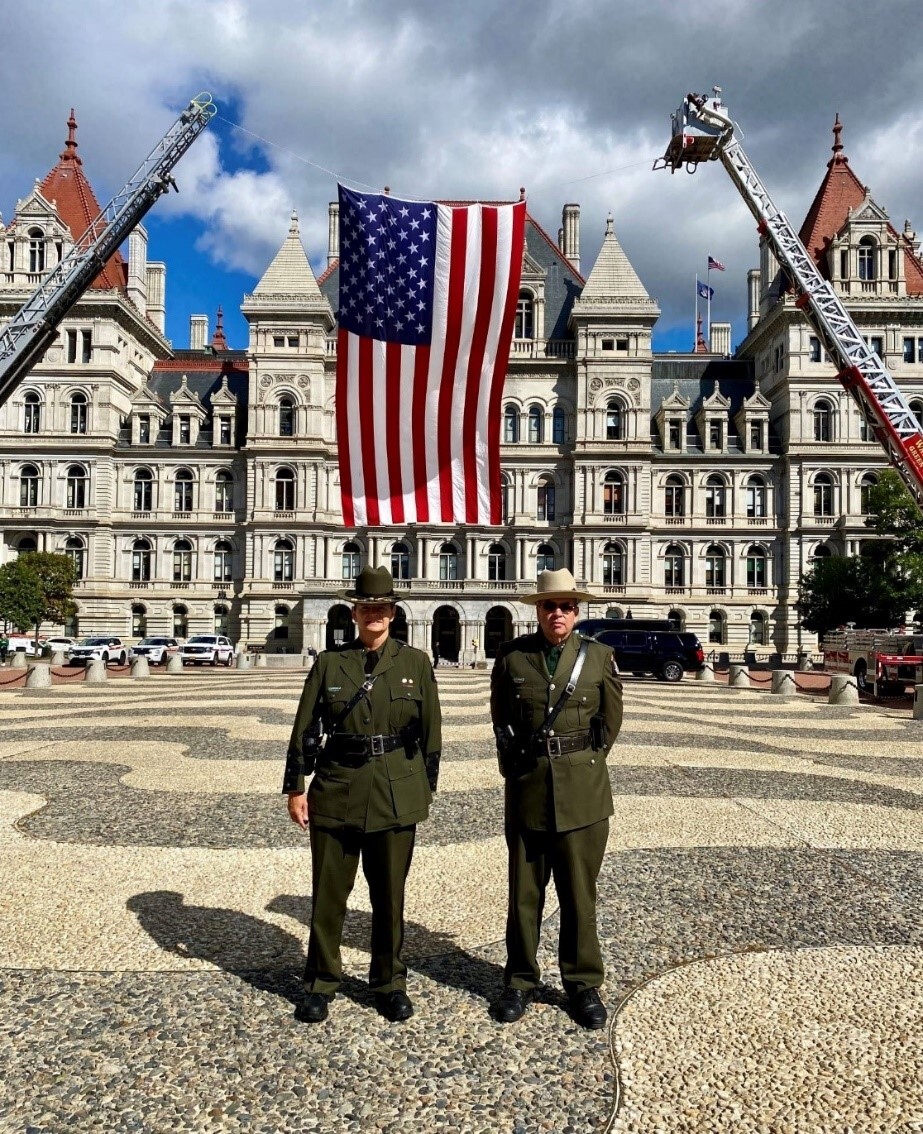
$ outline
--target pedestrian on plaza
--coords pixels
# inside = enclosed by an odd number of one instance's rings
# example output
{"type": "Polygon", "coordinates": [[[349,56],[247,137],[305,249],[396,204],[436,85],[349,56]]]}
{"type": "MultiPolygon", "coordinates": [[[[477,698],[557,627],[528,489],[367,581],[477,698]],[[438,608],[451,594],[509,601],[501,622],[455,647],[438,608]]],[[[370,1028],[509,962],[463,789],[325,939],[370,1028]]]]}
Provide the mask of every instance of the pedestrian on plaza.
{"type": "Polygon", "coordinates": [[[506,934],[507,959],[503,993],[492,1007],[499,1022],[514,1023],[526,1010],[541,979],[537,956],[546,886],[552,876],[560,904],[559,959],[562,980],[572,1016],[583,1028],[603,1028],[608,1014],[597,992],[605,978],[596,924],[596,884],[606,846],[613,801],[605,757],[619,730],[622,718],[622,689],[613,650],[574,631],[581,601],[599,601],[579,589],[570,570],[545,570],[538,576],[537,589],[519,600],[536,607],[539,630],[502,645],[491,675],[491,710],[501,771],[505,779],[505,833],[509,855],[509,903],[506,934]]]}
{"type": "Polygon", "coordinates": [[[5,665],[6,663],[9,650],[9,637],[4,633],[0,638],[0,664],[5,665]]]}
{"type": "Polygon", "coordinates": [[[391,1021],[406,1020],[414,1011],[406,990],[406,966],[402,958],[405,881],[411,864],[417,823],[426,819],[437,784],[441,749],[441,713],[433,669],[425,653],[388,636],[398,600],[387,568],[364,567],[352,588],[338,593],[351,604],[359,638],[339,648],[321,652],[306,681],[290,738],[283,787],[292,821],[309,830],[312,855],[312,905],[302,1018],[312,1023],[324,1020],[342,979],[340,946],[345,915],[360,859],[369,888],[372,916],[369,981],[379,1013],[391,1021]],[[305,784],[313,771],[309,792],[305,784]]]}

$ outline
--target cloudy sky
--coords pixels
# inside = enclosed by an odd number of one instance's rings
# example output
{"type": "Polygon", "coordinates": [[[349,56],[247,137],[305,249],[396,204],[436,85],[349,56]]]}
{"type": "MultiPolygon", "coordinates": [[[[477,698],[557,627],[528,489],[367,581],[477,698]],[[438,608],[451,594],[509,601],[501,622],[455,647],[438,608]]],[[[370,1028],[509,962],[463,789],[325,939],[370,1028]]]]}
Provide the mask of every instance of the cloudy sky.
{"type": "Polygon", "coordinates": [[[9,221],[17,201],[56,162],[72,105],[77,112],[79,152],[102,204],[119,189],[194,93],[211,90],[220,115],[176,167],[180,193],[161,200],[148,217],[151,258],[167,261],[168,332],[177,347],[188,346],[188,315],[223,307],[231,346],[246,346],[246,326],[237,309],[286,236],[290,211],[298,210],[305,247],[317,271],[326,264],[327,204],[335,195],[335,177],[417,198],[516,198],[525,185],[532,214],[555,238],[564,202],[580,203],[582,267],[590,270],[611,211],[620,241],[663,313],[654,338],[658,349],[690,349],[695,278],[710,254],[727,264],[726,274],[713,273],[713,319],[731,319],[735,344],[745,333],[746,272],[757,260],[753,221],[720,165],[703,168],[693,177],[650,170],[669,138],[669,115],[687,91],[722,85],[726,104],[744,131],[744,145],[778,205],[799,225],[826,168],[834,113],[840,112],[850,164],[900,229],[906,217],[923,230],[920,171],[923,148],[923,4],[918,0],[561,0],[464,0],[311,0],[81,1],[45,0],[4,10],[4,66],[0,71],[0,210],[9,221]]]}

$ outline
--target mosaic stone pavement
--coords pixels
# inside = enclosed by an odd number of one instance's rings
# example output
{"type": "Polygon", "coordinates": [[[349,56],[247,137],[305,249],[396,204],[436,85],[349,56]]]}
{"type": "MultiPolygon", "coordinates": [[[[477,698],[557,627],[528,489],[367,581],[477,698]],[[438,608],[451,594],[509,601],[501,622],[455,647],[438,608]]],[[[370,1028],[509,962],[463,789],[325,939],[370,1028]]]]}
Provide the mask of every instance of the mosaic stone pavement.
{"type": "Polygon", "coordinates": [[[516,1026],[497,1025],[486,1012],[502,980],[505,891],[502,797],[488,722],[486,675],[440,670],[446,741],[444,769],[431,820],[421,826],[408,888],[407,946],[416,1016],[396,1026],[376,1016],[365,983],[370,909],[361,879],[353,896],[345,934],[348,980],[325,1025],[305,1025],[297,1017],[309,901],[310,858],[305,837],[288,822],[279,789],[281,760],[303,675],[275,671],[197,672],[133,682],[0,693],[0,1130],[37,1134],[77,1131],[466,1132],[828,1134],[923,1131],[923,725],[894,710],[848,709],[693,683],[626,682],[626,727],[609,760],[617,807],[600,882],[600,918],[612,1028],[584,1033],[565,1014],[556,968],[556,907],[549,901],[542,957],[546,983],[537,1003],[516,1026]]]}

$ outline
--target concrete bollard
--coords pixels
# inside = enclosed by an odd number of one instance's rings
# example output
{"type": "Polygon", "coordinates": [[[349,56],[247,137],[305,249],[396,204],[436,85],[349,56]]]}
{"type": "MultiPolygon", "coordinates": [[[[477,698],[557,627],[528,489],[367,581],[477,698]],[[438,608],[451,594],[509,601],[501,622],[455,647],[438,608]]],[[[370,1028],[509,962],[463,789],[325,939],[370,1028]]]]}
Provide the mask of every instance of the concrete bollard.
{"type": "Polygon", "coordinates": [[[173,655],[167,660],[166,672],[170,674],[183,673],[183,661],[179,655],[173,655]]]}
{"type": "Polygon", "coordinates": [[[828,704],[841,706],[846,705],[857,705],[859,701],[856,679],[852,675],[832,674],[828,697],[828,704]]]}
{"type": "Polygon", "coordinates": [[[260,653],[256,655],[255,664],[255,668],[267,668],[267,659],[265,654],[260,653]]]}
{"type": "Polygon", "coordinates": [[[729,675],[729,686],[737,688],[750,688],[750,681],[747,667],[742,665],[731,664],[729,675]]]}
{"type": "Polygon", "coordinates": [[[14,669],[24,669],[28,668],[26,658],[26,654],[24,650],[16,650],[12,655],[10,667],[14,669]]]}
{"type": "Polygon", "coordinates": [[[916,684],[914,688],[913,713],[913,719],[918,720],[923,719],[923,684],[916,684]]]}
{"type": "Polygon", "coordinates": [[[788,696],[797,694],[797,685],[793,675],[789,670],[772,670],[771,679],[771,693],[777,695],[788,696]]]}
{"type": "Polygon", "coordinates": [[[55,650],[52,655],[50,665],[61,666],[66,665],[66,656],[63,650],[55,650]]]}
{"type": "Polygon", "coordinates": [[[706,662],[702,668],[696,672],[695,679],[696,681],[704,683],[714,683],[715,679],[713,666],[710,663],[706,662]]]}
{"type": "Polygon", "coordinates": [[[50,667],[43,665],[32,665],[29,669],[25,685],[27,689],[50,687],[52,685],[50,667]]]}
{"type": "Polygon", "coordinates": [[[104,683],[107,679],[106,664],[100,659],[93,659],[88,664],[86,668],[85,679],[85,683],[104,683]]]}
{"type": "Polygon", "coordinates": [[[235,668],[242,670],[251,668],[251,663],[250,656],[245,653],[241,653],[236,656],[235,663],[235,668]]]}
{"type": "Polygon", "coordinates": [[[148,658],[144,656],[139,656],[134,659],[131,668],[131,677],[137,679],[150,678],[150,670],[148,658]]]}

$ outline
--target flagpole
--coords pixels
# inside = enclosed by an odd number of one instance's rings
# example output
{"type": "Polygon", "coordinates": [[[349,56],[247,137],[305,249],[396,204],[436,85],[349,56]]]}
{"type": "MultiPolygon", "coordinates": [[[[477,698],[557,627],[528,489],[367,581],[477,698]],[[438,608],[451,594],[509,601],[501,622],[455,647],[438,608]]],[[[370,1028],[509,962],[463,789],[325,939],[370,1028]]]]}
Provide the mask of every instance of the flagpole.
{"type": "Polygon", "coordinates": [[[707,269],[707,284],[708,288],[707,305],[707,335],[709,350],[711,350],[710,325],[710,312],[712,291],[710,281],[711,262],[709,257],[707,269]]]}
{"type": "Polygon", "coordinates": [[[693,341],[693,351],[694,353],[697,347],[698,331],[698,301],[699,295],[698,278],[696,273],[694,284],[695,290],[695,309],[694,318],[693,341]]]}

